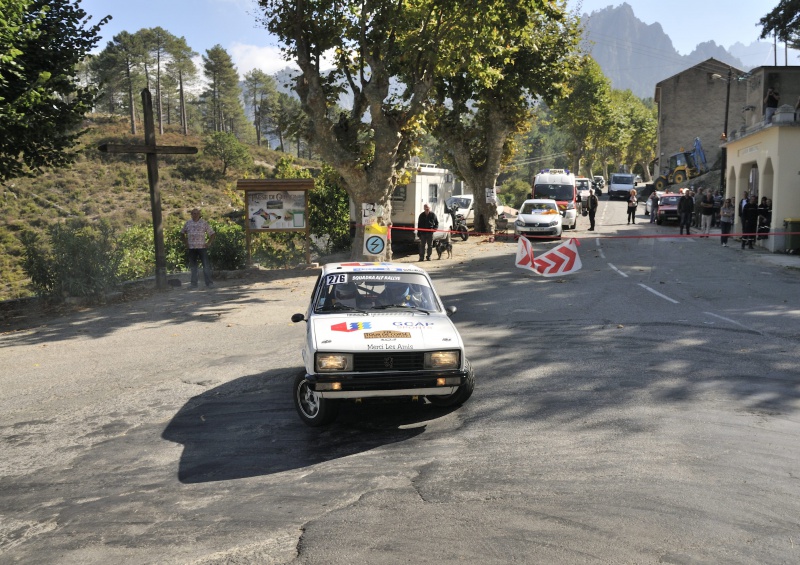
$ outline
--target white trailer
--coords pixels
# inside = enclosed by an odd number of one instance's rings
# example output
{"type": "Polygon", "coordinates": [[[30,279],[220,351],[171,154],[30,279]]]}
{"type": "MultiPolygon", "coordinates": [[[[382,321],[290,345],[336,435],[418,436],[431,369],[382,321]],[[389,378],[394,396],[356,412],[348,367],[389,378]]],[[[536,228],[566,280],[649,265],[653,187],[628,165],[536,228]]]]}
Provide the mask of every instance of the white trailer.
{"type": "MultiPolygon", "coordinates": [[[[392,211],[391,218],[392,225],[391,238],[393,245],[406,245],[417,244],[419,240],[415,232],[417,218],[423,211],[423,206],[427,203],[439,221],[439,231],[434,233],[434,240],[446,237],[447,233],[452,228],[452,218],[446,210],[446,200],[453,195],[460,181],[456,181],[452,172],[429,163],[417,163],[413,169],[410,182],[405,185],[397,186],[391,198],[392,211]]],[[[351,202],[351,222],[357,221],[356,206],[351,202]]]]}

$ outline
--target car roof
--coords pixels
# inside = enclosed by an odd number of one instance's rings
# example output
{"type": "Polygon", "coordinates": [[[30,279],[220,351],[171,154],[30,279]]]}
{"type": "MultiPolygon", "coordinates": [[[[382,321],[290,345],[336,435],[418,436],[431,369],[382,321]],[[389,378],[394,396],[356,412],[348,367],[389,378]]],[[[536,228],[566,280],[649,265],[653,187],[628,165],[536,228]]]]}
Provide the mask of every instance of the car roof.
{"type": "Polygon", "coordinates": [[[426,273],[423,269],[414,264],[385,262],[341,262],[339,263],[329,263],[322,266],[322,276],[340,272],[379,271],[407,272],[412,273],[426,273]]]}

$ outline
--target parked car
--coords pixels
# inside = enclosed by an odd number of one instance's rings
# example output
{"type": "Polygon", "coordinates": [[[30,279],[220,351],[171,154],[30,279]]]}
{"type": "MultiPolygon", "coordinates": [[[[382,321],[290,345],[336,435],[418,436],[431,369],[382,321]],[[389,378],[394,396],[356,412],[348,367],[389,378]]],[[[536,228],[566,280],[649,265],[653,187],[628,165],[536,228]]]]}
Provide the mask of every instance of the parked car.
{"type": "Polygon", "coordinates": [[[666,193],[659,200],[659,205],[656,220],[657,224],[661,225],[664,221],[679,221],[678,209],[678,202],[681,196],[680,194],[666,193]]]}
{"type": "Polygon", "coordinates": [[[643,180],[641,176],[637,174],[634,179],[636,184],[644,183],[643,182],[643,180]]]}
{"type": "Polygon", "coordinates": [[[306,321],[306,336],[302,352],[304,368],[293,380],[293,398],[295,407],[302,421],[313,428],[333,422],[343,401],[377,398],[405,398],[420,397],[437,406],[457,406],[466,401],[474,391],[475,377],[461,338],[450,318],[456,311],[455,307],[445,308],[435,290],[428,273],[416,265],[388,263],[333,263],[324,266],[315,286],[307,312],[292,315],[292,323],[306,321]]]}
{"type": "Polygon", "coordinates": [[[515,238],[535,236],[550,236],[561,238],[563,229],[562,220],[557,202],[550,199],[532,199],[524,201],[519,211],[515,225],[515,238]]]}

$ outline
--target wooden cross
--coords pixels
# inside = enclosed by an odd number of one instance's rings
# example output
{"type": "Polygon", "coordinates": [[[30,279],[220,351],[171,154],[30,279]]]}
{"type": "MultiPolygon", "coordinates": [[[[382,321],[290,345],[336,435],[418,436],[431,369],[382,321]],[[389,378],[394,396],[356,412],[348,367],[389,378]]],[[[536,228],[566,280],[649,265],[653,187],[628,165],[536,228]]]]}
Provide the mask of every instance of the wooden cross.
{"type": "Polygon", "coordinates": [[[156,146],[156,140],[151,93],[146,87],[141,93],[142,97],[145,135],[145,145],[126,145],[104,144],[98,147],[101,152],[114,153],[145,153],[149,185],[154,234],[156,267],[156,285],[159,290],[165,290],[167,286],[166,273],[166,257],[164,241],[160,190],[159,185],[157,154],[197,154],[198,148],[189,146],[156,146]]]}

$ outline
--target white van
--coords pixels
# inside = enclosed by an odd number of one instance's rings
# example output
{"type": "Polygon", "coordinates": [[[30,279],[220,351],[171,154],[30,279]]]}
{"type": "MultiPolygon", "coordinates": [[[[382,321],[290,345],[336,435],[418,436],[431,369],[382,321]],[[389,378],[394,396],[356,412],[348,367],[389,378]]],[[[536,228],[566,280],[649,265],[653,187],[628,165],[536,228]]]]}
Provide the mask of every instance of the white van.
{"type": "Polygon", "coordinates": [[[463,194],[459,195],[453,196],[446,200],[446,205],[451,208],[454,203],[458,208],[458,213],[463,214],[468,228],[472,229],[474,224],[474,198],[472,194],[463,194]]]}
{"type": "Polygon", "coordinates": [[[616,198],[620,198],[624,200],[628,199],[630,195],[630,191],[635,188],[635,177],[633,174],[625,173],[613,173],[610,177],[608,187],[609,200],[616,198]]]}
{"type": "Polygon", "coordinates": [[[562,218],[562,225],[564,229],[575,229],[577,222],[577,192],[575,175],[564,169],[545,169],[535,176],[533,190],[533,199],[548,199],[557,201],[562,218]]]}

